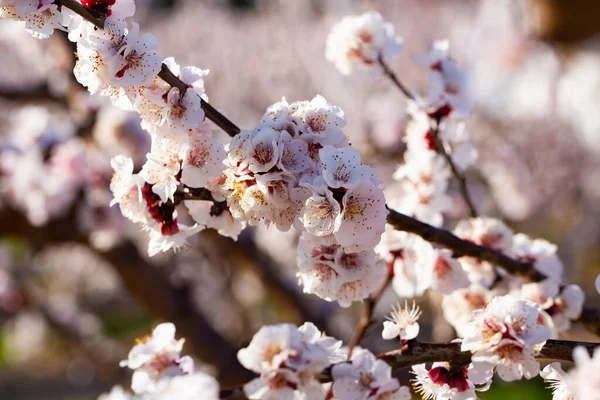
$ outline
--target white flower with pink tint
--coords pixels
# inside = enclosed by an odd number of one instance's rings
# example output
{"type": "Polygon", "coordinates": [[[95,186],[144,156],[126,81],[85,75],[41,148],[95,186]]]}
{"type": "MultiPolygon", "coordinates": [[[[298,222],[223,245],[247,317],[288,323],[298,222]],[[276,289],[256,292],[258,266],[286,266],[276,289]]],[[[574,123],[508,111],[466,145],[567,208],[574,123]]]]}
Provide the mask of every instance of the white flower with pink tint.
{"type": "Polygon", "coordinates": [[[147,209],[147,205],[142,196],[142,188],[145,184],[144,178],[137,174],[133,174],[134,166],[132,159],[120,155],[115,157],[111,161],[111,165],[115,172],[111,181],[110,188],[114,197],[110,204],[111,206],[118,204],[123,215],[132,221],[138,223],[147,223],[149,219],[147,209]]]}
{"type": "Polygon", "coordinates": [[[367,350],[359,350],[354,353],[350,363],[342,363],[334,365],[332,369],[333,385],[333,394],[336,399],[353,400],[411,400],[410,388],[401,386],[397,379],[391,377],[391,368],[388,364],[381,360],[376,359],[374,355],[367,350]]]}
{"type": "Polygon", "coordinates": [[[189,144],[184,151],[182,162],[182,169],[181,182],[190,187],[197,188],[205,187],[211,179],[220,176],[225,167],[223,163],[226,156],[225,150],[221,144],[213,140],[210,136],[198,135],[190,136],[189,144]]]}
{"type": "Polygon", "coordinates": [[[491,291],[476,283],[474,283],[467,288],[457,290],[450,294],[444,296],[442,302],[442,309],[445,320],[456,330],[458,337],[464,337],[466,333],[469,320],[472,312],[476,310],[484,309],[495,294],[491,291]]]}
{"type": "Polygon", "coordinates": [[[557,254],[557,246],[543,239],[532,239],[527,235],[519,233],[514,236],[512,246],[510,250],[513,257],[522,262],[530,262],[538,270],[554,281],[561,283],[564,266],[557,254]]]}
{"type": "Polygon", "coordinates": [[[332,146],[325,146],[318,152],[323,166],[322,174],[326,184],[331,188],[337,188],[354,189],[362,180],[371,179],[376,179],[376,171],[368,166],[361,164],[360,153],[356,150],[350,147],[345,147],[338,150],[332,146]]]}
{"type": "Polygon", "coordinates": [[[230,237],[236,240],[245,226],[240,220],[234,218],[231,214],[228,209],[219,210],[220,205],[215,205],[214,201],[196,200],[191,200],[189,201],[184,201],[184,204],[188,210],[192,218],[199,224],[205,227],[215,229],[220,235],[230,237]]]}
{"type": "Polygon", "coordinates": [[[410,298],[421,296],[430,286],[432,277],[432,265],[429,261],[433,259],[433,254],[435,251],[430,243],[416,235],[404,232],[397,231],[388,225],[376,250],[380,256],[384,258],[389,268],[393,273],[392,287],[399,297],[410,298]]]}
{"type": "Polygon", "coordinates": [[[127,367],[134,370],[132,381],[132,388],[136,393],[153,392],[159,391],[162,385],[167,384],[168,379],[162,380],[165,378],[192,373],[194,369],[194,362],[189,356],[181,357],[181,351],[185,339],[175,340],[175,326],[170,323],[165,323],[157,326],[149,337],[140,339],[139,343],[131,349],[127,360],[121,362],[121,367],[127,367]]]}
{"type": "Polygon", "coordinates": [[[398,55],[402,50],[402,38],[395,36],[393,25],[385,22],[380,14],[376,12],[368,12],[361,15],[345,17],[333,27],[327,39],[325,57],[334,64],[342,75],[349,75],[359,72],[371,72],[379,69],[378,62],[379,58],[388,59],[398,55]]]}
{"type": "Polygon", "coordinates": [[[162,128],[176,133],[185,134],[190,130],[198,128],[204,119],[204,112],[201,107],[200,102],[200,98],[194,90],[186,90],[183,95],[178,88],[174,87],[167,93],[166,104],[166,112],[164,116],[164,127],[162,128]]]}
{"type": "Polygon", "coordinates": [[[328,301],[337,301],[343,307],[349,307],[353,301],[359,301],[364,299],[378,287],[385,272],[385,266],[376,259],[373,250],[356,253],[346,253],[333,236],[321,237],[314,236],[304,232],[300,238],[298,246],[298,255],[297,262],[299,270],[297,275],[305,293],[312,293],[328,301]]]}
{"type": "Polygon", "coordinates": [[[336,229],[334,234],[338,243],[352,251],[361,251],[372,249],[378,244],[385,229],[388,212],[386,208],[384,195],[382,190],[376,187],[372,181],[368,179],[362,181],[353,189],[347,191],[344,195],[342,201],[342,210],[336,221],[336,229]]]}
{"type": "Polygon", "coordinates": [[[585,295],[582,289],[576,285],[568,285],[562,289],[560,295],[555,297],[552,305],[546,310],[550,315],[558,333],[563,333],[568,331],[571,327],[571,321],[575,321],[581,316],[583,309],[583,304],[585,299],[585,295]]]}
{"type": "Polygon", "coordinates": [[[461,350],[473,352],[473,361],[494,365],[499,376],[507,382],[524,378],[530,379],[539,373],[539,362],[534,358],[551,334],[548,328],[539,324],[538,320],[540,312],[539,308],[533,303],[516,299],[509,295],[495,297],[484,310],[477,310],[472,313],[469,323],[465,330],[465,336],[461,346],[461,350]]]}
{"type": "Polygon", "coordinates": [[[241,349],[238,353],[238,359],[244,367],[261,375],[244,386],[244,392],[251,399],[275,399],[284,398],[295,399],[306,398],[315,399],[324,398],[323,390],[314,376],[332,363],[340,360],[339,355],[340,343],[318,332],[312,323],[307,323],[299,328],[291,324],[281,324],[262,327],[254,336],[248,347],[241,349]]]}
{"type": "Polygon", "coordinates": [[[153,80],[155,75],[160,71],[161,65],[161,59],[153,50],[158,47],[158,43],[155,37],[150,34],[145,34],[139,38],[139,25],[133,24],[126,37],[127,43],[122,52],[125,62],[125,66],[117,65],[109,65],[110,71],[113,77],[113,85],[117,87],[123,87],[133,85],[141,85],[149,83],[153,80]]]}
{"type": "Polygon", "coordinates": [[[148,245],[148,254],[151,257],[157,254],[166,252],[170,250],[177,250],[188,247],[187,239],[204,229],[203,226],[196,224],[192,226],[188,226],[177,223],[176,219],[171,225],[162,225],[161,228],[149,228],[149,235],[150,239],[148,245]]]}
{"type": "Polygon", "coordinates": [[[200,399],[207,400],[217,400],[220,398],[219,391],[219,385],[216,379],[204,373],[197,372],[186,375],[171,377],[166,384],[157,395],[157,397],[150,396],[149,400],[156,398],[163,400],[196,400],[200,399]]]}
{"type": "Polygon", "coordinates": [[[382,334],[383,339],[390,340],[399,337],[401,343],[416,338],[419,332],[419,327],[418,320],[421,314],[420,308],[413,302],[412,307],[408,308],[408,303],[406,300],[403,309],[398,304],[397,308],[393,308],[390,316],[385,318],[389,319],[383,322],[383,326],[384,326],[382,334]]]}
{"type": "Polygon", "coordinates": [[[445,294],[449,294],[458,289],[466,288],[470,285],[470,281],[461,264],[458,260],[454,258],[449,250],[445,249],[437,249],[433,252],[429,253],[424,257],[433,256],[433,260],[424,260],[425,263],[431,263],[432,270],[430,287],[435,291],[445,294]]]}
{"type": "Polygon", "coordinates": [[[419,364],[412,367],[415,377],[413,386],[423,399],[436,400],[477,400],[476,390],[486,390],[490,386],[485,386],[481,389],[476,389],[475,385],[468,377],[468,368],[461,366],[453,366],[449,363],[445,362],[435,362],[428,370],[425,364],[419,364]]]}

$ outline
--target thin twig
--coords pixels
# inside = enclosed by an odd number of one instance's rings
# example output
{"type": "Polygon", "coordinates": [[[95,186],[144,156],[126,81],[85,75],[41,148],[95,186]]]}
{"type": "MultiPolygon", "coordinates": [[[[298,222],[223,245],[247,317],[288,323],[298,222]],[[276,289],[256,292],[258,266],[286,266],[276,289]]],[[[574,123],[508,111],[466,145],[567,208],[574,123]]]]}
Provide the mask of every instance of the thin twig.
{"type": "Polygon", "coordinates": [[[466,179],[463,173],[459,170],[451,156],[446,150],[443,141],[439,137],[439,120],[433,132],[435,148],[438,153],[443,156],[450,168],[452,173],[458,184],[461,195],[468,208],[471,218],[475,218],[479,216],[469,193],[466,179]]]}
{"type": "Polygon", "coordinates": [[[399,79],[395,73],[389,67],[382,57],[378,57],[378,61],[384,72],[386,76],[392,80],[396,87],[400,89],[404,96],[411,100],[415,101],[415,97],[399,79]]]}

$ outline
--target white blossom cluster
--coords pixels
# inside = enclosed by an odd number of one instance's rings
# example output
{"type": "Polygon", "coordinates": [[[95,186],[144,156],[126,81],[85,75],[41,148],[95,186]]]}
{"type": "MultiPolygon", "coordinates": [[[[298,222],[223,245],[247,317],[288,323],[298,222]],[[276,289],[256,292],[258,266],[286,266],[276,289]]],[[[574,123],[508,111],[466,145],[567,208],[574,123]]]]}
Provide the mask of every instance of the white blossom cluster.
{"type": "Polygon", "coordinates": [[[326,41],[325,57],[335,65],[339,72],[345,75],[350,75],[354,73],[368,74],[380,71],[379,59],[389,59],[400,54],[402,50],[403,38],[395,36],[393,25],[385,22],[379,13],[371,11],[358,16],[349,16],[344,18],[334,26],[326,41]]]}
{"type": "Polygon", "coordinates": [[[429,91],[424,98],[415,93],[414,100],[409,100],[407,110],[410,120],[406,129],[405,141],[407,147],[404,157],[404,164],[400,165],[394,174],[394,178],[398,183],[391,190],[395,200],[390,203],[393,208],[436,226],[441,226],[443,222],[443,213],[449,211],[452,206],[451,198],[446,194],[451,176],[451,168],[442,153],[447,153],[458,170],[464,171],[474,163],[477,157],[477,151],[471,143],[464,121],[470,114],[469,96],[465,72],[458,67],[455,61],[450,58],[448,51],[448,40],[436,42],[431,52],[417,57],[415,61],[429,68],[429,91]]]}
{"type": "MultiPolygon", "coordinates": [[[[186,238],[206,227],[213,227],[223,234],[236,237],[242,226],[234,220],[228,210],[213,211],[213,201],[184,202],[191,216],[198,222],[191,227],[178,222],[175,197],[194,188],[209,186],[209,181],[218,178],[225,167],[223,161],[226,156],[223,145],[213,140],[211,126],[204,118],[200,99],[206,100],[203,78],[209,72],[195,67],[181,67],[171,58],[163,60],[156,54],[157,42],[152,34],[140,35],[138,24],[125,22],[135,11],[134,0],[84,0],[81,4],[91,12],[105,16],[104,29],[100,29],[67,8],[52,1],[2,0],[2,17],[35,22],[34,26],[25,26],[38,38],[48,37],[56,27],[69,32],[69,39],[77,43],[77,63],[74,70],[75,78],[92,93],[109,97],[116,106],[123,109],[137,111],[142,118],[142,127],[150,134],[152,145],[146,161],[139,172],[134,173],[135,167],[132,159],[122,156],[115,157],[111,163],[115,172],[111,187],[114,197],[112,204],[119,204],[123,215],[140,224],[150,235],[149,255],[186,245],[186,238]],[[187,86],[184,94],[156,76],[162,63],[187,86]]],[[[55,194],[60,211],[65,209],[63,197],[75,191],[60,190],[55,194]]],[[[61,186],[52,184],[54,190],[61,186]]],[[[29,174],[34,177],[40,174],[29,174]]]]}
{"type": "Polygon", "coordinates": [[[138,340],[137,344],[132,348],[127,359],[121,362],[121,367],[127,367],[134,371],[132,378],[132,395],[118,385],[109,393],[100,396],[98,400],[193,400],[199,399],[214,400],[219,399],[219,385],[214,378],[204,373],[195,371],[194,361],[188,356],[180,356],[185,339],[175,340],[175,326],[169,322],[157,326],[150,336],[138,340]]]}
{"type": "Polygon", "coordinates": [[[374,250],[384,230],[387,213],[382,189],[376,170],[361,163],[360,153],[351,147],[341,129],[347,124],[344,114],[340,108],[329,104],[321,95],[312,100],[289,103],[284,99],[268,108],[259,126],[251,131],[243,131],[232,140],[225,163],[227,167],[216,192],[223,194],[233,218],[253,226],[261,222],[286,232],[293,226],[302,233],[298,249],[299,279],[306,293],[313,293],[330,301],[337,301],[343,306],[349,306],[353,301],[365,299],[377,286],[385,271],[384,265],[378,262],[374,250]]]}

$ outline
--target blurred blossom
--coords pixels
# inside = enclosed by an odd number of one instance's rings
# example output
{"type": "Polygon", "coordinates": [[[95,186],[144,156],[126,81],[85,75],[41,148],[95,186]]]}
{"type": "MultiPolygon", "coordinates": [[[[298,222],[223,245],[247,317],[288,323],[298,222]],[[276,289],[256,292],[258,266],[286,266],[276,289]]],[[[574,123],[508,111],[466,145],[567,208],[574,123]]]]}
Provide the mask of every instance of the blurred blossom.
{"type": "Polygon", "coordinates": [[[39,313],[26,311],[18,314],[3,326],[2,331],[4,338],[4,349],[7,353],[9,361],[16,363],[21,363],[33,360],[47,349],[50,331],[43,316],[39,313]]]}

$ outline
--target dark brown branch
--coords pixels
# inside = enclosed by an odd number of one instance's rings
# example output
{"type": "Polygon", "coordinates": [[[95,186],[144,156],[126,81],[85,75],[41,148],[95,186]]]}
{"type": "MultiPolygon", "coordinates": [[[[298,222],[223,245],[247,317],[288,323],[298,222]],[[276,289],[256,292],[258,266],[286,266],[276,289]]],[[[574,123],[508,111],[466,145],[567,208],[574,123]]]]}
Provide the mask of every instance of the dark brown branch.
{"type": "Polygon", "coordinates": [[[378,57],[378,61],[383,70],[385,75],[392,80],[395,85],[404,95],[407,98],[414,101],[415,97],[399,79],[396,74],[392,71],[382,57],[378,57]]]}
{"type": "Polygon", "coordinates": [[[432,226],[388,208],[390,212],[387,219],[388,224],[392,225],[395,229],[416,234],[429,242],[441,245],[453,251],[455,257],[467,256],[477,258],[491,263],[500,267],[512,275],[522,278],[527,281],[534,282],[545,280],[546,276],[534,268],[533,264],[528,262],[520,262],[490,248],[478,245],[470,241],[459,238],[449,231],[432,226]]]}
{"type": "MultiPolygon", "coordinates": [[[[240,132],[240,128],[219,112],[207,102],[201,99],[201,106],[205,113],[206,117],[229,135],[234,136],[240,132]]],[[[105,18],[92,12],[84,7],[77,0],[61,0],[62,6],[68,8],[88,21],[100,29],[104,29],[104,22],[105,18]]],[[[157,76],[173,87],[177,87],[183,96],[188,87],[187,85],[171,72],[165,64],[162,64],[161,69],[157,76]]]]}
{"type": "MultiPolygon", "coordinates": [[[[443,362],[449,362],[456,365],[467,366],[471,361],[471,352],[462,352],[460,343],[426,343],[415,341],[409,341],[400,349],[377,355],[377,358],[382,360],[389,364],[393,369],[401,369],[424,363],[443,362]]],[[[561,340],[548,340],[536,359],[541,360],[564,361],[573,362],[573,350],[577,347],[584,347],[591,356],[594,350],[600,345],[600,343],[581,342],[561,340]]],[[[331,382],[331,367],[322,372],[320,376],[321,382],[331,382]]]]}

